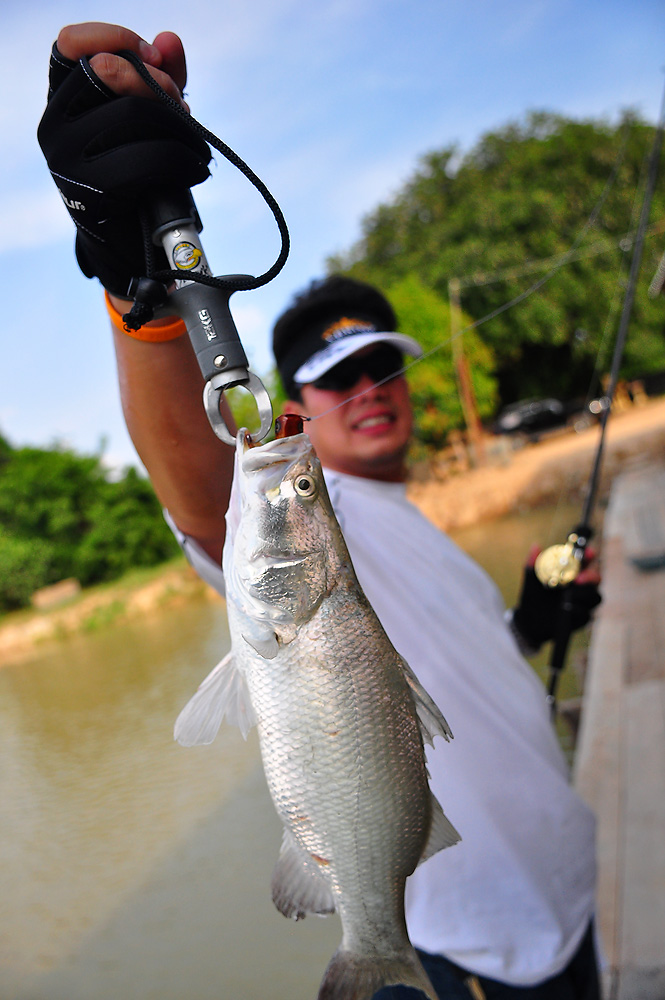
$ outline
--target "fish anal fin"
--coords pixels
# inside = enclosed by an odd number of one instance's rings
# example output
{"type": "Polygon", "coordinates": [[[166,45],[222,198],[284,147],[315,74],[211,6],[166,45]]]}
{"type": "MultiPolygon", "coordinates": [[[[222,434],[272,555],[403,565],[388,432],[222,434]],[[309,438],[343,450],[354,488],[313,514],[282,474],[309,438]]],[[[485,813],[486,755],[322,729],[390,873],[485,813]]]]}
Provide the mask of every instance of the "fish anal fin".
{"type": "Polygon", "coordinates": [[[419,862],[420,864],[441,850],[454,845],[462,839],[459,833],[445,815],[441,806],[436,798],[432,793],[431,798],[431,822],[429,836],[419,862]]]}
{"type": "Polygon", "coordinates": [[[176,721],[174,733],[175,739],[184,746],[190,746],[212,743],[224,718],[231,724],[238,725],[245,739],[256,720],[245,678],[235,665],[230,651],[205,679],[195,694],[181,711],[176,721]]]}
{"type": "Polygon", "coordinates": [[[396,956],[383,956],[379,955],[365,956],[347,951],[340,947],[333,956],[327,968],[318,993],[318,1000],[368,1000],[384,986],[395,985],[403,985],[421,991],[430,1000],[439,1000],[415,952],[412,948],[396,956]]]}
{"type": "Polygon", "coordinates": [[[277,908],[283,915],[296,920],[304,918],[307,913],[326,915],[335,911],[335,902],[327,879],[322,870],[322,859],[316,860],[296,843],[289,831],[285,829],[280,854],[273,872],[271,885],[273,902],[277,908]]]}

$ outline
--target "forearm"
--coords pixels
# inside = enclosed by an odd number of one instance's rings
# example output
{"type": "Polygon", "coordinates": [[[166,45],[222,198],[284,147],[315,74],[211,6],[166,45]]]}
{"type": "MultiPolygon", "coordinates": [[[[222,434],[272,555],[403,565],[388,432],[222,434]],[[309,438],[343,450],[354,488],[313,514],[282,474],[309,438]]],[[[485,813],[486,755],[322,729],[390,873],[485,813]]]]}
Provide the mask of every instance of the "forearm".
{"type": "MultiPolygon", "coordinates": [[[[63,197],[77,226],[76,253],[82,271],[122,297],[133,279],[148,273],[139,209],[156,186],[165,190],[189,188],[207,179],[210,150],[203,138],[185,126],[181,115],[157,100],[131,64],[117,53],[129,50],[142,59],[147,70],[174,100],[187,109],[181,96],[187,78],[182,40],[168,31],[159,34],[151,45],[127,28],[90,21],[62,29],[50,62],[48,103],[39,125],[39,140],[54,178],[71,185],[72,197],[63,197]],[[91,158],[88,150],[104,135],[102,148],[91,158]],[[161,137],[159,147],[151,139],[153,132],[161,137]],[[85,66],[78,63],[82,56],[90,58],[85,66]]],[[[202,402],[203,380],[186,334],[146,342],[123,333],[120,317],[112,313],[116,351],[122,403],[129,432],[162,504],[168,508],[178,528],[194,538],[216,560],[221,556],[233,463],[233,449],[222,443],[211,430],[202,402]]],[[[121,298],[110,302],[122,316],[133,304],[121,298]]],[[[142,328],[141,335],[159,327],[160,321],[142,328]]]]}
{"type": "MultiPolygon", "coordinates": [[[[168,509],[179,528],[192,537],[216,560],[220,560],[233,468],[233,451],[216,437],[210,426],[202,404],[203,379],[186,334],[165,342],[149,343],[133,338],[113,328],[122,406],[129,433],[140,457],[147,469],[160,502],[168,509]]],[[[112,303],[121,313],[129,307],[121,301],[112,299],[112,303]]]]}

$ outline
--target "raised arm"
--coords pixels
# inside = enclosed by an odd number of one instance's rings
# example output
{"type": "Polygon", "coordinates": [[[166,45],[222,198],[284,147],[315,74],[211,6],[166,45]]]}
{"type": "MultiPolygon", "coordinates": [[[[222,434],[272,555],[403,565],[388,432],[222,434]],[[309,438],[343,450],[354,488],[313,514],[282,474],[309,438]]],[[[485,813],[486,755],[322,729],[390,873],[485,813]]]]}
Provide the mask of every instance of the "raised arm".
{"type": "MultiPolygon", "coordinates": [[[[128,336],[115,325],[113,329],[123,410],[131,438],[148,471],[156,493],[180,529],[190,535],[217,561],[221,556],[233,464],[233,451],[214,435],[202,405],[203,379],[186,334],[167,340],[145,341],[128,336]]],[[[152,102],[155,97],[128,62],[115,54],[126,48],[138,54],[160,85],[186,108],[181,95],[187,78],[184,50],[177,35],[164,31],[150,44],[131,31],[119,26],[93,22],[65,27],[57,38],[57,50],[66,63],[87,57],[95,76],[118,97],[140,97],[152,102]]],[[[98,252],[98,243],[88,238],[83,219],[70,210],[77,224],[77,255],[85,274],[98,276],[109,291],[109,302],[120,315],[128,311],[132,303],[122,297],[125,274],[131,274],[141,244],[135,240],[133,260],[122,260],[122,240],[110,238],[98,252]]],[[[49,114],[56,115],[50,101],[40,128],[40,140],[54,175],[76,176],[76,163],[71,173],[65,169],[68,152],[48,141],[49,114]]],[[[149,324],[156,336],[174,320],[164,319],[149,324]]],[[[86,106],[89,124],[94,134],[96,107],[90,112],[86,106]]],[[[136,107],[127,101],[126,116],[136,113],[136,107]]],[[[110,101],[100,98],[101,115],[110,101]]],[[[71,103],[80,100],[78,93],[72,92],[71,103]]],[[[201,172],[194,166],[192,175],[200,178],[201,172]]],[[[198,182],[186,178],[185,187],[198,182]]],[[[191,151],[184,150],[185,162],[191,151]]],[[[136,227],[136,218],[128,220],[136,227]]]]}
{"type": "MultiPolygon", "coordinates": [[[[202,405],[203,380],[187,335],[161,343],[147,343],[136,340],[114,329],[114,338],[123,411],[129,432],[137,451],[149,473],[155,492],[180,529],[194,538],[216,561],[220,562],[225,530],[224,516],[228,505],[233,467],[233,451],[214,435],[202,405]]],[[[125,304],[120,308],[126,312],[130,305],[125,304]]]]}

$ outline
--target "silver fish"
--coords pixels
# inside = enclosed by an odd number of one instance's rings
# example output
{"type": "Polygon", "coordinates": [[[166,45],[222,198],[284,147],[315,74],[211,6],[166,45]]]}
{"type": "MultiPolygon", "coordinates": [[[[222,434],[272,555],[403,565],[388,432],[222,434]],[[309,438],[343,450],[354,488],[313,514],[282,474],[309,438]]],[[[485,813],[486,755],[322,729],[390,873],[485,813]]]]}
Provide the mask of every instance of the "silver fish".
{"type": "Polygon", "coordinates": [[[297,920],[309,913],[339,912],[344,936],[323,977],[318,1000],[365,1000],[385,985],[403,983],[422,990],[432,1000],[437,998],[408,938],[404,912],[405,880],[421,860],[461,839],[429,789],[423,742],[452,735],[444,717],[391,644],[357,580],[325,487],[322,469],[307,435],[300,433],[256,447],[246,447],[244,432],[238,433],[234,495],[228,516],[229,530],[223,561],[232,647],[177,718],[175,736],[184,745],[212,742],[224,715],[245,732],[256,722],[268,787],[284,827],[283,842],[272,880],[273,902],[282,913],[297,920]]]}

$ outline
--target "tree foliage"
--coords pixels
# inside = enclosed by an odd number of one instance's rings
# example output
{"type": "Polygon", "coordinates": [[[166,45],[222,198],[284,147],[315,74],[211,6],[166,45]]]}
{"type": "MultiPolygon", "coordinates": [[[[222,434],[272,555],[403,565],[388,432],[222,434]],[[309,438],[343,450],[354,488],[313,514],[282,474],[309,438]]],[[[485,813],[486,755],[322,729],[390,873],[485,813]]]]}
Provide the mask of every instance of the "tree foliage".
{"type": "MultiPolygon", "coordinates": [[[[400,320],[400,331],[415,338],[422,345],[426,357],[407,371],[415,413],[417,414],[416,437],[418,442],[427,448],[441,448],[449,431],[462,425],[464,421],[459,395],[456,386],[454,347],[451,337],[449,304],[436,292],[426,287],[416,275],[412,274],[397,281],[384,290],[400,320]]],[[[497,396],[497,384],[492,372],[494,365],[494,354],[480,339],[473,329],[461,336],[458,346],[462,347],[471,370],[474,393],[480,415],[487,418],[494,412],[497,396]]]]}
{"type": "Polygon", "coordinates": [[[163,519],[159,504],[149,483],[130,467],[118,478],[111,481],[99,456],[80,456],[63,448],[41,449],[30,447],[14,449],[4,439],[0,441],[0,611],[25,605],[36,588],[73,576],[85,585],[113,579],[132,567],[155,564],[173,555],[178,548],[163,519]]]}
{"type": "MultiPolygon", "coordinates": [[[[240,428],[244,427],[251,431],[258,428],[259,422],[256,405],[253,396],[244,388],[239,386],[226,391],[225,395],[228,401],[237,427],[240,428]]],[[[269,394],[273,407],[273,414],[276,418],[281,414],[283,405],[286,400],[286,395],[277,371],[274,369],[261,379],[269,394]]]]}
{"type": "MultiPolygon", "coordinates": [[[[380,205],[364,220],[362,238],[347,254],[329,260],[329,270],[373,281],[386,292],[413,277],[447,302],[451,278],[460,280],[462,308],[474,321],[498,313],[476,330],[493,360],[498,387],[496,402],[506,403],[528,396],[582,397],[593,390],[594,371],[608,371],[630,261],[631,235],[636,228],[655,129],[629,113],[615,127],[601,121],[577,121],[546,113],[530,113],[524,121],[486,134],[465,157],[453,145],[425,155],[410,180],[389,204],[380,205]],[[533,294],[523,295],[542,278],[547,279],[533,294]],[[498,310],[524,295],[511,309],[498,310]]],[[[631,378],[665,368],[662,299],[649,299],[647,289],[662,253],[665,215],[665,189],[662,183],[656,187],[622,374],[631,378]]],[[[478,359],[484,381],[491,375],[478,359]]],[[[442,319],[441,340],[445,340],[447,328],[442,319]]],[[[447,406],[443,394],[436,405],[447,406]]]]}

